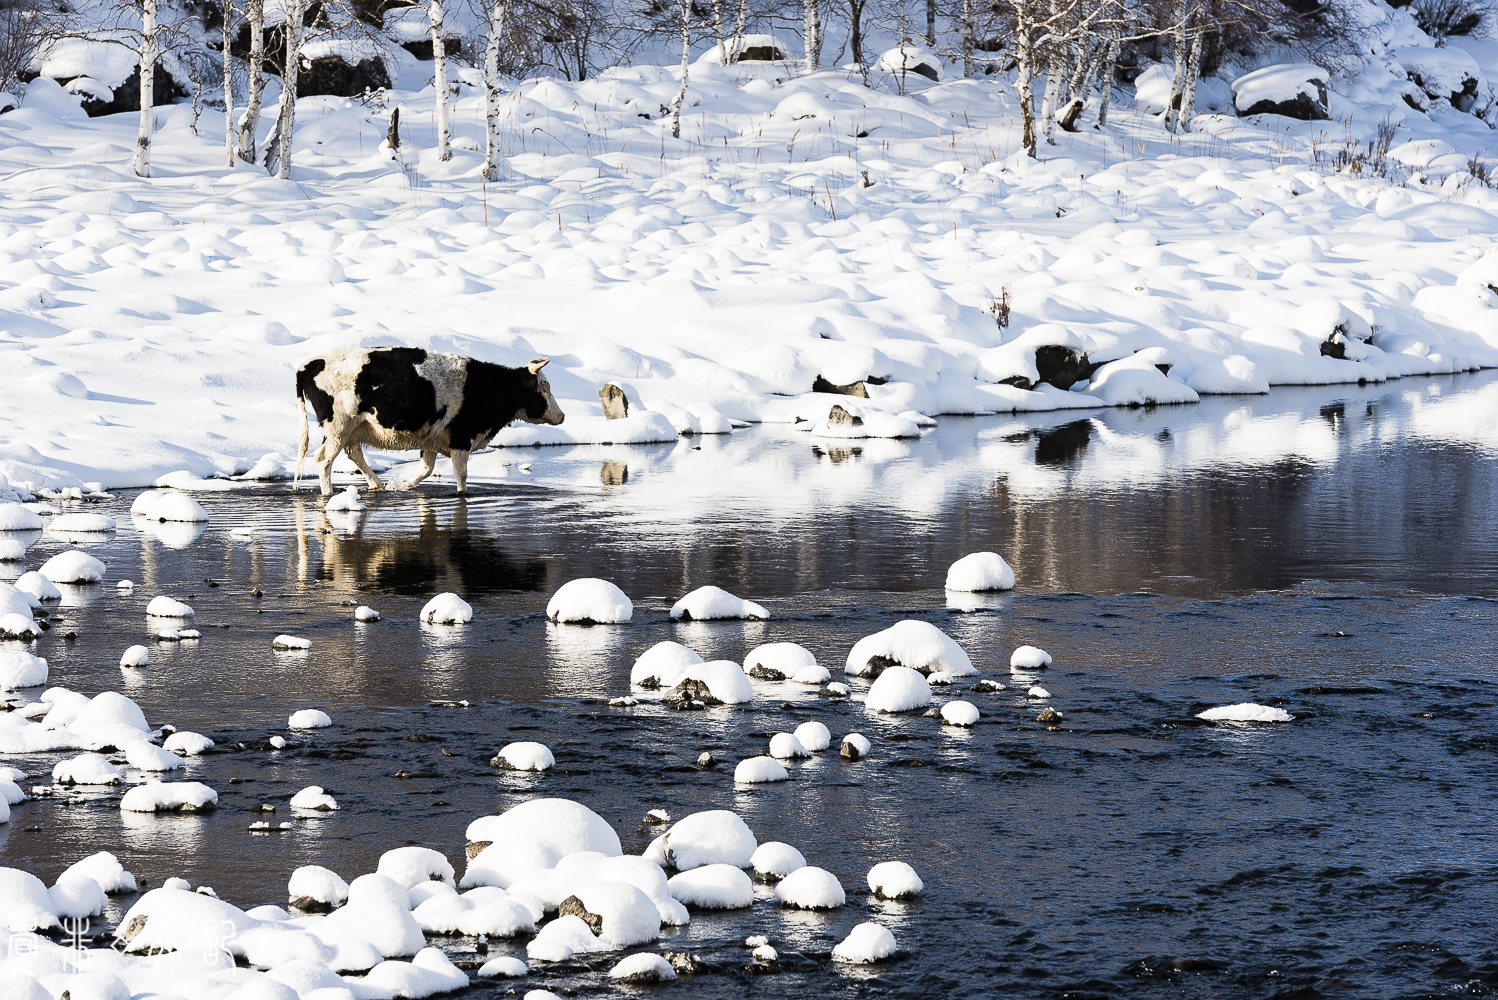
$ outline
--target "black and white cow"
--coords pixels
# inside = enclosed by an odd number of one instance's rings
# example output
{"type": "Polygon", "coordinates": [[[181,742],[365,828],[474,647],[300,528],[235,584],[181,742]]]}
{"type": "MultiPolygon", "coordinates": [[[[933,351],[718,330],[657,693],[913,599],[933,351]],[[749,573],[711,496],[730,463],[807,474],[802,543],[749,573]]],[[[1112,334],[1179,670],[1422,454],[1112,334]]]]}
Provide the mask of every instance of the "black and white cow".
{"type": "Polygon", "coordinates": [[[319,470],[322,495],[332,494],[331,467],[342,450],[366,476],[371,489],[383,489],[383,483],[370,468],[362,452],[362,445],[398,450],[420,450],[424,465],[419,475],[401,488],[411,488],[432,473],[438,453],[451,457],[459,494],[465,492],[468,454],[485,446],[500,430],[515,420],[558,426],[566,419],[540,370],[550,361],[540,357],[522,368],[512,368],[455,355],[405,347],[341,349],[306,361],[297,372],[297,394],[305,416],[298,456],[298,477],[309,446],[310,420],[304,411],[310,402],[325,437],[314,458],[319,470]]]}

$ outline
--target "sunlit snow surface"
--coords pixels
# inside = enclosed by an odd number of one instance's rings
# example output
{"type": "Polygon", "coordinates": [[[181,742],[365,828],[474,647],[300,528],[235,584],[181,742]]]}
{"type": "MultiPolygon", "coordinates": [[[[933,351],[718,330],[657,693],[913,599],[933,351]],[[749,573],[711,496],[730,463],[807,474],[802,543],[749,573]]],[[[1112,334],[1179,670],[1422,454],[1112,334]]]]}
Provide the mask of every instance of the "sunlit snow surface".
{"type": "Polygon", "coordinates": [[[598,384],[616,380],[641,404],[700,419],[781,420],[837,400],[801,398],[819,373],[837,385],[877,375],[869,404],[892,414],[1031,409],[1262,390],[1268,383],[1353,381],[1498,363],[1488,252],[1498,228],[1498,196],[1449,163],[1493,148],[1492,132],[1470,114],[1405,112],[1400,149],[1440,140],[1445,157],[1406,153],[1419,184],[1329,175],[1311,165],[1311,143],[1364,142],[1389,108],[1336,99],[1334,124],[1202,116],[1194,133],[1175,138],[1121,99],[1108,129],[1061,133],[1039,162],[1022,157],[1011,85],[990,80],[910,81],[904,95],[833,70],[777,82],[783,67],[695,67],[679,141],[651,113],[676,92],[670,69],[618,68],[586,82],[524,80],[506,97],[501,179],[480,183],[481,99],[465,85],[456,104],[453,160],[435,161],[430,92],[392,94],[403,110],[404,160],[377,153],[389,112],[331,96],[300,101],[292,181],[224,167],[215,112],[204,111],[194,137],[187,105],[160,109],[149,182],[128,173],[136,118],[59,119],[39,105],[0,116],[0,468],[18,483],[149,485],[165,472],[265,472],[264,454],[295,454],[294,365],[332,346],[409,343],[513,364],[548,354],[550,381],[569,416],[563,427],[512,427],[500,443],[657,439],[673,422],[642,410],[623,431],[600,418],[598,384]],[[1098,376],[1096,397],[995,385],[1014,361],[999,344],[1040,330],[1053,341],[1075,339],[1104,362],[1147,348],[1161,353],[1098,376]],[[988,309],[1008,291],[1011,325],[1000,331],[988,309]],[[1349,361],[1320,354],[1340,325],[1349,361]]]}

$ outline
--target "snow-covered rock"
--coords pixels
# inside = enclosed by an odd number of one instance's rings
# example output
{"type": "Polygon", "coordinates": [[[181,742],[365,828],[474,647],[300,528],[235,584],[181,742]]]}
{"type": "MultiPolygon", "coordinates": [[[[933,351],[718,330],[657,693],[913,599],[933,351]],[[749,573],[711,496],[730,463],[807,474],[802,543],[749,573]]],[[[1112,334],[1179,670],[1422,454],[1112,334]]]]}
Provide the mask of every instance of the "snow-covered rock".
{"type": "Polygon", "coordinates": [[[440,852],[417,846],[408,846],[387,851],[381,856],[376,869],[377,873],[393,880],[409,890],[430,882],[438,882],[450,887],[455,886],[454,872],[452,866],[440,852]]]}
{"type": "Polygon", "coordinates": [[[774,642],[756,646],[745,658],[743,666],[745,672],[756,679],[770,681],[794,679],[806,671],[819,670],[815,656],[804,647],[792,642],[774,642]]]}
{"type": "Polygon", "coordinates": [[[883,898],[894,899],[913,897],[923,892],[924,884],[920,877],[908,863],[900,861],[889,861],[874,865],[869,872],[867,878],[870,891],[883,898]]]}
{"type": "Polygon", "coordinates": [[[1215,707],[1198,713],[1196,717],[1206,721],[1244,723],[1272,723],[1293,721],[1293,715],[1284,709],[1252,703],[1240,703],[1231,705],[1215,707]]]}
{"type": "Polygon", "coordinates": [[[158,522],[196,523],[209,521],[210,517],[204,508],[189,494],[175,490],[147,490],[140,494],[132,504],[131,515],[158,522]]]}
{"type": "Polygon", "coordinates": [[[322,786],[312,785],[304,788],[295,794],[289,802],[290,808],[325,812],[336,811],[339,807],[334,797],[325,792],[322,786]]]}
{"type": "Polygon", "coordinates": [[[148,666],[150,662],[148,647],[137,644],[128,647],[122,655],[119,665],[124,668],[136,668],[148,666]]]}
{"type": "Polygon", "coordinates": [[[115,531],[117,526],[113,518],[101,514],[79,513],[70,513],[57,516],[49,522],[46,529],[49,534],[58,535],[91,534],[115,531]]]}
{"type": "Polygon", "coordinates": [[[536,920],[531,910],[501,889],[493,887],[480,887],[461,894],[454,892],[436,892],[414,907],[412,915],[426,934],[459,934],[471,936],[484,935],[495,938],[508,938],[536,932],[536,920]]]}
{"type": "Polygon", "coordinates": [[[482,978],[518,978],[528,974],[529,968],[524,961],[512,956],[501,956],[489,960],[477,970],[477,975],[482,978]]]}
{"type": "Polygon", "coordinates": [[[632,620],[633,604],[620,588],[608,581],[595,578],[580,578],[568,582],[558,589],[547,604],[547,617],[555,622],[584,624],[589,623],[609,624],[624,623],[632,620]]]}
{"type": "Polygon", "coordinates": [[[945,583],[945,589],[962,592],[978,592],[1014,589],[1015,577],[1013,569],[998,553],[984,551],[972,553],[959,559],[949,567],[945,583]]]}
{"type": "Polygon", "coordinates": [[[1010,662],[1011,670],[1026,671],[1045,668],[1053,664],[1053,658],[1048,652],[1038,647],[1026,644],[1016,648],[1011,655],[1010,662]]]}
{"type": "Polygon", "coordinates": [[[667,640],[657,643],[639,656],[631,670],[631,684],[653,689],[674,687],[684,679],[691,668],[704,662],[701,656],[681,643],[667,640]]]}
{"type": "Polygon", "coordinates": [[[25,531],[41,530],[44,526],[44,522],[39,515],[17,502],[0,502],[0,532],[25,531]]]}
{"type": "Polygon", "coordinates": [[[759,845],[750,859],[757,876],[765,880],[778,880],[801,868],[806,867],[807,863],[801,852],[791,845],[780,842],[767,842],[759,845]]]}
{"type": "Polygon", "coordinates": [[[302,709],[289,716],[288,725],[290,729],[297,730],[324,728],[332,726],[332,720],[326,713],[315,709],[302,709]]]}
{"type": "Polygon", "coordinates": [[[102,580],[106,571],[106,566],[102,561],[78,549],[72,549],[60,553],[49,559],[38,571],[52,583],[92,583],[102,580]]]}
{"type": "Polygon", "coordinates": [[[77,862],[68,868],[59,879],[74,876],[85,876],[96,882],[106,894],[131,893],[137,891],[137,883],[132,873],[124,869],[116,856],[108,852],[101,851],[77,862]]]}
{"type": "Polygon", "coordinates": [[[708,695],[713,701],[723,704],[747,704],[753,700],[754,694],[751,682],[738,663],[727,660],[718,660],[693,665],[687,668],[683,682],[698,682],[708,688],[708,695]]]}
{"type": "Polygon", "coordinates": [[[122,783],[123,778],[122,773],[109,762],[108,758],[100,754],[86,753],[72,758],[60,761],[53,767],[52,776],[54,783],[62,785],[109,785],[122,783]]]}
{"type": "Polygon", "coordinates": [[[284,634],[279,634],[272,641],[272,648],[278,651],[301,652],[311,650],[311,641],[305,638],[284,634]]]}
{"type": "Polygon", "coordinates": [[[959,700],[950,702],[942,706],[941,715],[944,722],[950,725],[965,727],[969,727],[975,724],[980,716],[979,710],[968,701],[959,700]]]}
{"type": "Polygon", "coordinates": [[[349,885],[332,870],[321,866],[310,865],[297,868],[292,874],[288,882],[288,899],[291,905],[307,911],[330,911],[344,904],[348,897],[349,885]]]}
{"type": "Polygon", "coordinates": [[[511,770],[537,772],[548,770],[556,764],[553,754],[545,745],[538,742],[522,741],[508,744],[497,753],[491,764],[511,770]]]}
{"type": "Polygon", "coordinates": [[[735,767],[734,779],[736,783],[752,784],[757,783],[769,783],[789,780],[789,774],[784,766],[772,756],[758,756],[741,760],[735,767]]]}
{"type": "Polygon", "coordinates": [[[1329,75],[1324,69],[1308,63],[1290,63],[1267,66],[1237,78],[1231,83],[1234,105],[1240,115],[1273,114],[1304,120],[1322,120],[1330,118],[1327,85],[1329,75]]]}
{"type": "Polygon", "coordinates": [[[22,650],[0,649],[0,691],[10,691],[18,688],[39,686],[47,683],[49,675],[48,663],[46,659],[22,650]]]}
{"type": "Polygon", "coordinates": [[[920,45],[907,42],[881,54],[875,64],[875,69],[897,74],[902,73],[919,75],[933,81],[938,81],[943,61],[939,55],[920,45]]]}
{"type": "Polygon", "coordinates": [[[53,930],[60,927],[54,903],[44,883],[33,875],[20,869],[0,867],[0,927],[12,933],[53,930]]]}
{"type": "Polygon", "coordinates": [[[809,752],[795,735],[788,733],[777,733],[771,737],[769,749],[770,756],[778,760],[784,760],[795,759],[810,756],[809,752]]]}
{"type": "Polygon", "coordinates": [[[668,885],[672,896],[686,905],[707,909],[737,909],[752,906],[754,894],[753,882],[743,870],[733,865],[716,863],[684,871],[670,878],[668,885]]]}
{"type": "Polygon", "coordinates": [[[469,623],[473,617],[473,608],[454,593],[446,592],[433,597],[423,608],[418,617],[424,623],[449,625],[469,623]]]}
{"type": "Polygon", "coordinates": [[[120,806],[122,810],[136,812],[201,812],[214,808],[218,798],[217,793],[206,785],[198,782],[162,782],[153,780],[133,787],[121,798],[120,806]]]}
{"type": "Polygon", "coordinates": [[[807,752],[816,752],[827,749],[831,741],[831,734],[827,726],[820,722],[814,720],[810,720],[799,725],[794,732],[794,736],[807,752]]]}
{"type": "Polygon", "coordinates": [[[46,602],[61,600],[62,594],[48,578],[39,572],[35,571],[30,571],[17,578],[13,585],[16,590],[30,595],[39,601],[46,602]]]}
{"type": "Polygon", "coordinates": [[[941,671],[956,676],[965,676],[977,673],[965,651],[953,640],[934,625],[921,620],[907,619],[873,635],[860,639],[848,654],[844,672],[861,676],[874,676],[895,665],[911,668],[924,674],[941,671]]]}
{"type": "Polygon", "coordinates": [[[871,964],[887,958],[894,954],[897,948],[896,940],[891,931],[879,924],[871,922],[864,922],[855,926],[848,936],[833,949],[832,956],[835,961],[859,964],[871,964]]]}
{"type": "Polygon", "coordinates": [[[674,619],[691,620],[746,619],[761,620],[771,617],[763,606],[737,597],[718,587],[709,585],[698,588],[677,601],[670,610],[670,617],[674,619]]]}
{"type": "Polygon", "coordinates": [[[356,621],[365,623],[380,620],[380,613],[369,607],[361,605],[355,609],[354,616],[356,621]]]}
{"type": "Polygon", "coordinates": [[[330,512],[355,512],[367,509],[367,505],[361,502],[358,487],[350,485],[342,492],[329,499],[323,510],[330,512]]]}
{"type": "Polygon", "coordinates": [[[824,869],[812,866],[806,866],[795,870],[782,879],[775,887],[775,899],[784,906],[806,909],[828,909],[840,907],[846,902],[845,891],[835,877],[824,869]]]}
{"type": "Polygon", "coordinates": [[[30,615],[10,612],[0,615],[0,640],[16,640],[27,642],[35,640],[40,634],[41,630],[34,622],[30,615]]]}
{"type": "Polygon", "coordinates": [[[612,967],[609,973],[611,979],[636,984],[663,982],[676,979],[677,975],[670,962],[658,954],[642,952],[626,957],[612,967]]]}
{"type": "Polygon", "coordinates": [[[898,713],[926,707],[931,702],[931,688],[926,678],[916,671],[907,667],[893,666],[883,671],[871,686],[865,700],[866,708],[871,711],[890,713],[898,713]]]}
{"type": "Polygon", "coordinates": [[[160,594],[149,602],[146,609],[146,614],[151,617],[174,618],[190,618],[196,616],[193,608],[185,603],[160,594]]]}
{"type": "Polygon", "coordinates": [[[183,767],[183,758],[143,739],[139,739],[127,744],[123,749],[126,760],[129,765],[145,772],[165,772],[183,767]]]}
{"type": "Polygon", "coordinates": [[[679,821],[652,844],[651,849],[663,862],[682,872],[710,864],[721,863],[745,869],[751,866],[753,854],[758,845],[754,834],[738,815],[726,810],[710,810],[690,814],[679,821]]]}
{"type": "Polygon", "coordinates": [[[562,858],[580,852],[596,852],[611,858],[622,854],[618,836],[603,818],[580,803],[561,798],[543,798],[523,802],[500,815],[477,818],[467,828],[468,842],[487,845],[472,857],[460,884],[463,888],[485,885],[507,888],[515,881],[555,867],[562,858]]]}

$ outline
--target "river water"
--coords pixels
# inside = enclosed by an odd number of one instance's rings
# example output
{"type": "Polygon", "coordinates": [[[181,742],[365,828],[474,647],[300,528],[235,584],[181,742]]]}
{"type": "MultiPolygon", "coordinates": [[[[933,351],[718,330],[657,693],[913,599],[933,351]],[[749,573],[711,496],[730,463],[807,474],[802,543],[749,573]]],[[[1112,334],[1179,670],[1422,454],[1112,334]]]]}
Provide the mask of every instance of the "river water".
{"type": "MultiPolygon", "coordinates": [[[[575,798],[609,819],[630,852],[649,843],[646,810],[736,809],[760,839],[790,842],[849,889],[847,906],[823,915],[778,910],[767,890],[749,911],[700,913],[661,944],[700,955],[715,972],[668,988],[694,996],[1417,997],[1498,992],[1498,684],[1493,636],[1498,616],[1498,377],[1490,373],[1360,387],[1281,389],[1264,398],[1210,398],[1192,407],[945,420],[920,442],[822,442],[771,425],[663,446],[523,450],[478,456],[474,495],[459,501],[441,479],[413,494],[365,495],[368,512],[329,518],[311,493],[280,484],[197,495],[213,519],[195,529],[130,523],[130,493],[86,509],[115,515],[120,530],[82,543],[110,566],[105,586],[70,588],[37,652],[50,660],[53,685],[128,693],[152,721],[208,734],[220,745],[185,768],[221,794],[217,813],[171,818],[120,813],[117,791],[68,793],[19,805],[0,833],[0,861],[48,880],[86,853],[110,849],[148,886],[180,875],[243,907],[284,900],[293,868],[322,863],[352,880],[390,848],[414,843],[442,850],[461,871],[467,822],[539,795],[575,798]],[[909,616],[937,623],[1003,691],[941,693],[974,701],[983,717],[970,731],[918,716],[869,716],[859,701],[827,699],[808,687],[757,683],[753,705],[677,714],[643,691],[635,707],[612,707],[639,652],[671,637],[712,658],[740,659],[759,642],[798,641],[836,674],[855,640],[909,616]],[[821,719],[836,742],[778,785],[734,787],[731,760],[764,753],[768,734],[821,719]],[[612,579],[636,602],[628,626],[556,627],[544,618],[549,593],[582,575],[612,579]],[[149,635],[143,605],[160,592],[194,605],[200,642],[155,645],[148,670],[120,670],[120,652],[149,635]],[[673,624],[666,613],[676,597],[709,583],[768,606],[770,621],[673,624]],[[967,551],[1001,551],[1019,576],[1009,595],[956,595],[941,589],[946,567],[967,551]],[[250,834],[251,808],[285,801],[309,783],[329,788],[342,809],[271,836],[250,834]],[[831,946],[866,918],[892,927],[901,960],[856,970],[830,962],[831,946]],[[890,858],[913,863],[927,887],[916,903],[880,902],[863,892],[868,868],[890,858]],[[1008,653],[1028,641],[1056,658],[1039,677],[1066,721],[1045,728],[1008,653]],[[545,741],[558,765],[542,777],[495,773],[486,763],[502,743],[545,741]],[[1273,726],[1200,725],[1196,712],[1241,700],[1285,707],[1296,721],[1273,726]],[[460,629],[419,625],[418,609],[441,590],[472,602],[476,619],[460,629]],[[264,743],[300,707],[323,708],[336,722],[271,753],[264,743]],[[779,975],[747,975],[744,936],[765,933],[782,954],[779,975]],[[868,760],[839,760],[836,739],[856,730],[874,742],[868,760]],[[272,653],[279,632],[310,638],[310,654],[272,653]],[[354,624],[354,603],[378,608],[380,623],[354,624]],[[704,749],[731,763],[697,768],[704,749]]],[[[611,955],[532,969],[528,987],[607,993],[611,955]]],[[[5,758],[42,780],[60,753],[5,758]]],[[[67,543],[45,535],[27,553],[31,569],[67,543]]],[[[476,983],[467,996],[501,996],[516,984],[476,983]]],[[[472,958],[473,941],[451,940],[454,958],[472,958]]]]}

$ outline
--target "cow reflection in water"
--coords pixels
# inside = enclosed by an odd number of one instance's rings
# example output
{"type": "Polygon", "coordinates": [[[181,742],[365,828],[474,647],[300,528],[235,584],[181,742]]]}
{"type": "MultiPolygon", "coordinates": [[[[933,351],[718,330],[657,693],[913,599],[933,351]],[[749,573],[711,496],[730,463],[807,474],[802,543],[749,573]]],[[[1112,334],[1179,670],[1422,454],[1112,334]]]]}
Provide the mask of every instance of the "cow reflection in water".
{"type": "MultiPolygon", "coordinates": [[[[348,590],[361,586],[390,593],[419,595],[445,591],[468,593],[484,590],[543,591],[547,586],[547,564],[540,558],[514,557],[502,550],[481,520],[471,526],[468,505],[462,500],[438,504],[418,495],[415,505],[417,523],[414,532],[391,533],[397,528],[383,524],[373,531],[368,511],[335,520],[314,504],[298,501],[295,510],[301,577],[324,580],[348,590]],[[321,540],[321,560],[317,560],[313,538],[321,540]]],[[[403,506],[400,521],[406,522],[411,508],[403,506]]]]}

